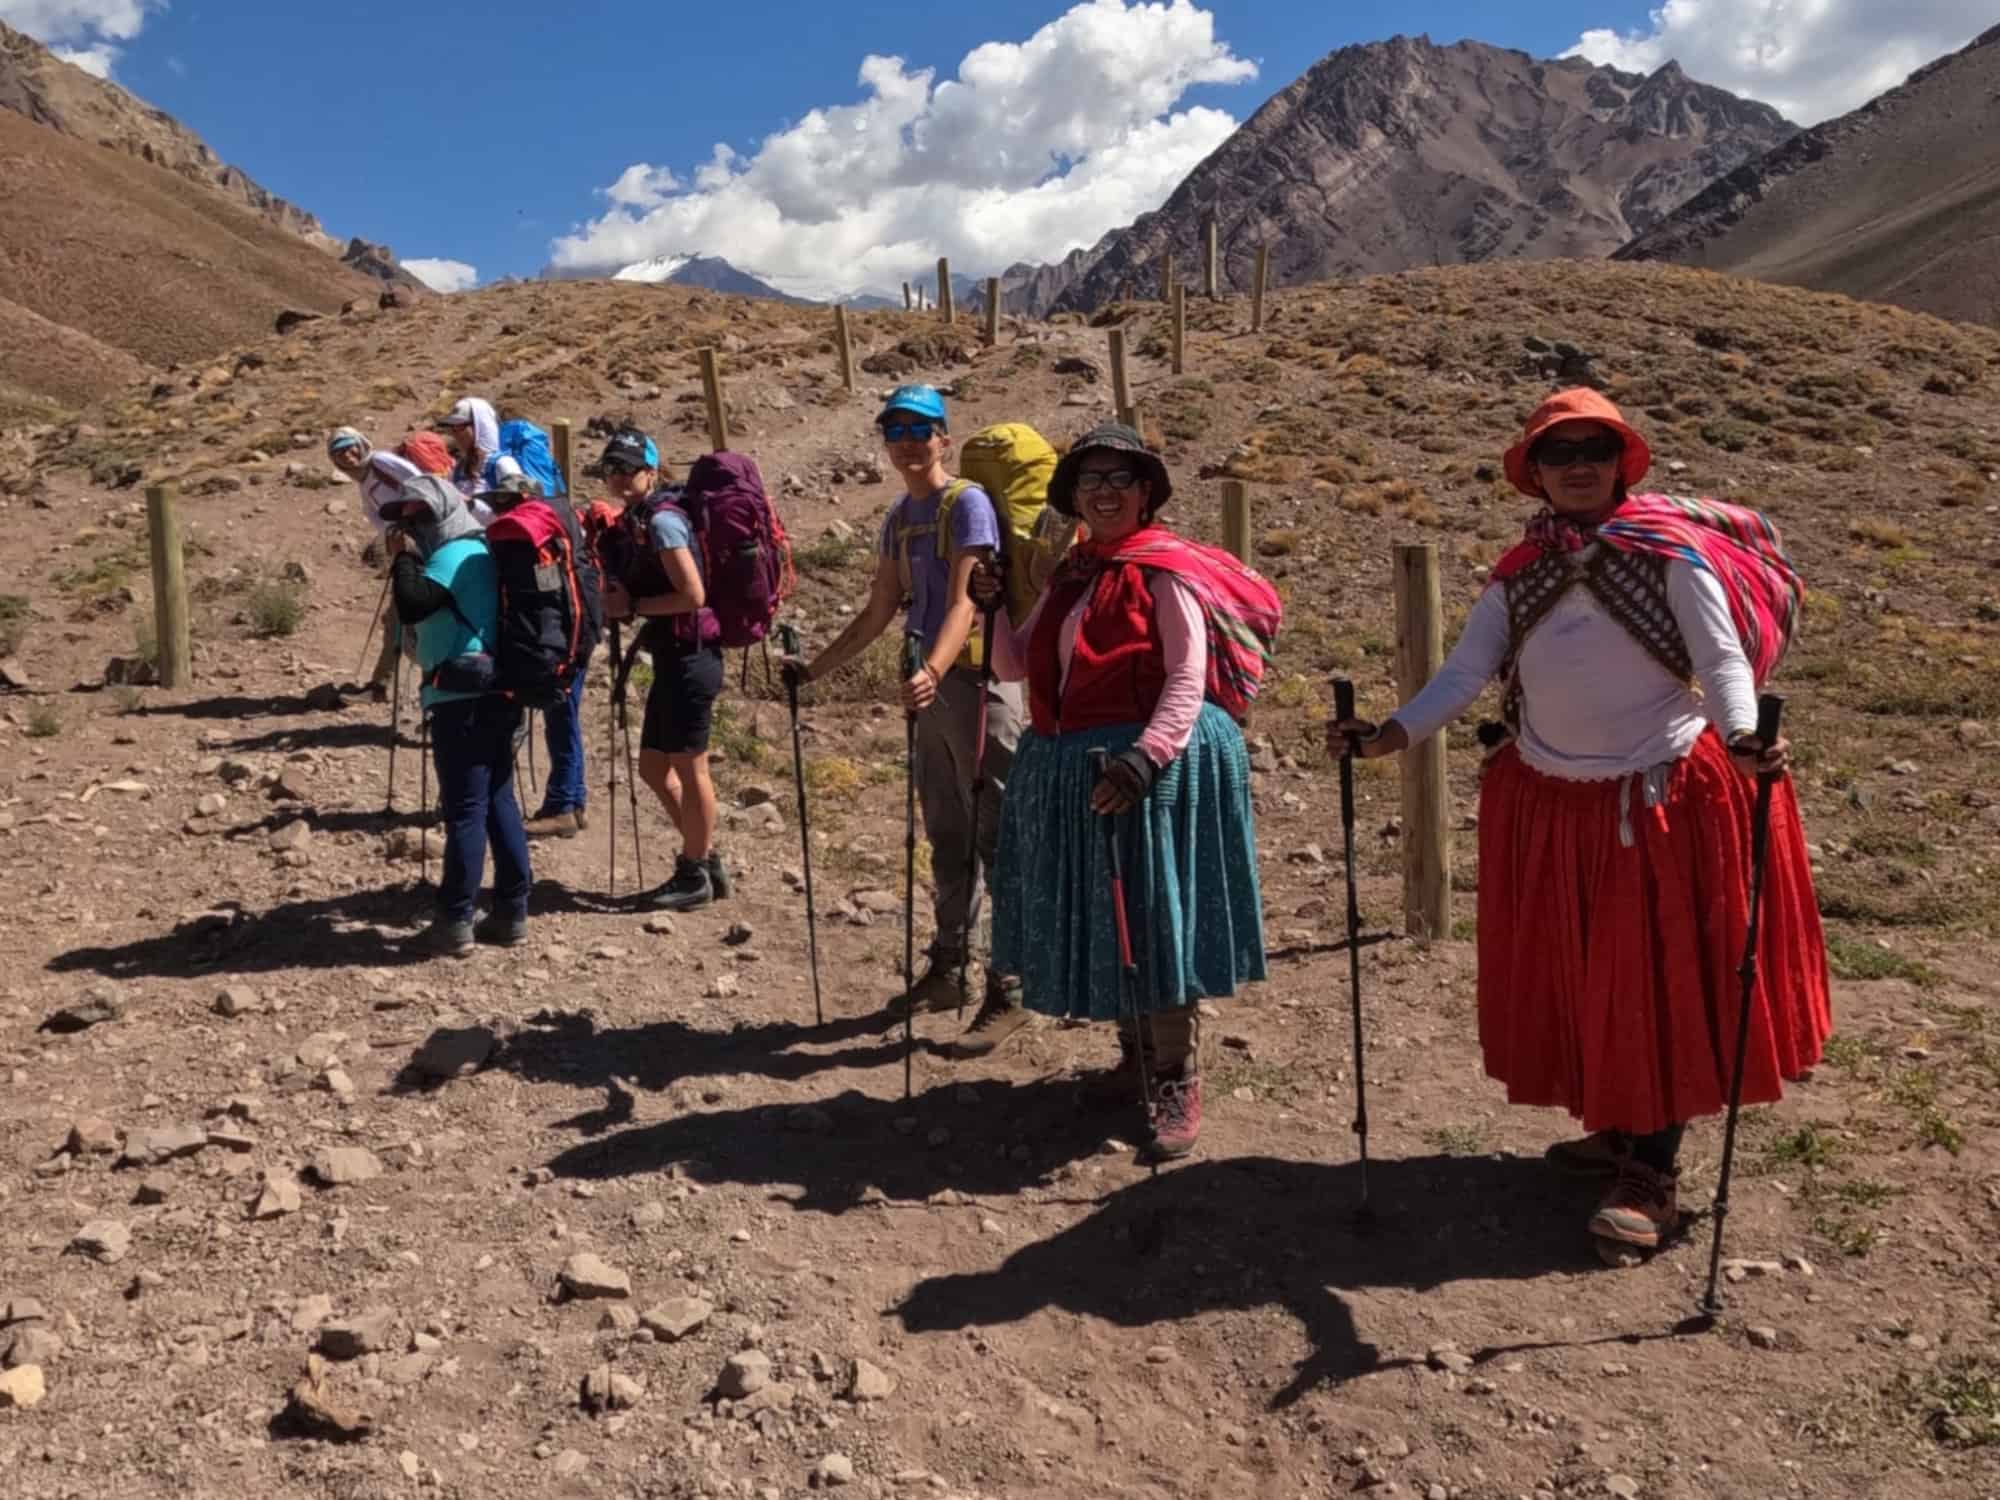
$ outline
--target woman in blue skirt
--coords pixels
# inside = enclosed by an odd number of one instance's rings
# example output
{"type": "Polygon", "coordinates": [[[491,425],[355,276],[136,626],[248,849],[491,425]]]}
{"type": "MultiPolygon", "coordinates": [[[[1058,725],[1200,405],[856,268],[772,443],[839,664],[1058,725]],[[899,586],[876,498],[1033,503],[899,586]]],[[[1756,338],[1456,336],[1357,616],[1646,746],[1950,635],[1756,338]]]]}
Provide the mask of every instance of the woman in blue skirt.
{"type": "MultiPolygon", "coordinates": [[[[1211,642],[1200,589],[1189,582],[1216,565],[1154,519],[1173,491],[1165,466],[1131,427],[1106,423],[1080,438],[1056,468],[1048,503],[1089,528],[1018,629],[998,610],[994,666],[1002,680],[1027,682],[1032,727],[1021,736],[1005,801],[994,887],[993,964],[1021,976],[1025,1005],[1045,1015],[1117,1022],[1121,1054],[1118,1066],[1087,1081],[1098,1102],[1146,1101],[1154,1158],[1186,1156],[1198,1139],[1202,1108],[1198,1039],[1198,1004],[1266,976],[1247,755],[1238,725],[1210,699],[1211,642]],[[1138,978],[1124,991],[1104,818],[1122,847],[1126,906],[1138,978]],[[1107,755],[1101,778],[1092,757],[1099,750],[1107,755]]],[[[982,568],[972,590],[983,608],[1000,597],[999,579],[982,568]]]]}

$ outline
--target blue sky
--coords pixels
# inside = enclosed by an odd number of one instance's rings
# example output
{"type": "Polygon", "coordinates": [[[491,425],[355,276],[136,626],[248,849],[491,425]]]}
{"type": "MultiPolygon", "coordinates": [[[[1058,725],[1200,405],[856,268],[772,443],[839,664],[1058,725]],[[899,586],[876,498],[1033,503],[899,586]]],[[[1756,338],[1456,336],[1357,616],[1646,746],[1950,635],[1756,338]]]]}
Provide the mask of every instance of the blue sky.
{"type": "MultiPolygon", "coordinates": [[[[980,259],[1048,258],[1085,228],[1089,239],[1155,204],[1230,128],[1331,49],[1404,31],[1450,42],[1467,36],[1553,57],[1594,33],[1595,52],[1638,68],[1707,45],[1735,12],[1786,15],[1783,0],[1675,0],[1684,21],[1650,16],[1644,0],[1401,0],[1154,0],[995,0],[976,6],[782,0],[735,6],[576,0],[555,7],[453,0],[352,0],[340,6],[207,0],[0,0],[0,17],[74,49],[102,45],[116,80],[199,131],[226,160],[320,217],[332,232],[389,242],[401,256],[476,266],[479,279],[533,274],[556,257],[576,267],[652,253],[716,252],[804,291],[893,286],[897,266],[943,252],[972,274],[1001,269],[980,259]],[[999,76],[941,106],[917,72],[951,81],[975,47],[1033,39],[1020,80],[1006,81],[1007,54],[986,54],[999,76]],[[1090,165],[1066,184],[1049,181],[1051,141],[1090,165]],[[865,85],[857,78],[869,53],[902,58],[865,85]],[[916,134],[931,144],[917,155],[903,149],[916,134]]],[[[1834,12],[1912,17],[1889,79],[1974,31],[1983,0],[1830,0],[1834,12]]],[[[1724,50],[1710,67],[1683,55],[1690,70],[1794,108],[1828,101],[1784,94],[1798,73],[1743,80],[1715,76],[1735,64],[1724,50]]],[[[1845,37],[1787,38],[1843,46],[1845,37]]]]}

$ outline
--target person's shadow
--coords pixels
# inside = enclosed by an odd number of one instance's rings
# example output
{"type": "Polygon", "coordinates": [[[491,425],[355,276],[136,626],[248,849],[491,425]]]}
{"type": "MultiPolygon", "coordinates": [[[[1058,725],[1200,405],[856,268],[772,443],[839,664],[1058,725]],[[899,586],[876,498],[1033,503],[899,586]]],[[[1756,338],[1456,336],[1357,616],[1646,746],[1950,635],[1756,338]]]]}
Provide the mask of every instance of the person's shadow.
{"type": "MultiPolygon", "coordinates": [[[[1372,1162],[1368,1170],[1372,1226],[1357,1225],[1359,1165],[1256,1158],[1194,1161],[1115,1190],[1089,1218],[1052,1237],[1024,1247],[993,1271],[935,1277],[919,1283],[895,1312],[910,1333],[948,1331],[1015,1322],[1052,1307],[1138,1329],[1217,1309],[1283,1308],[1302,1324],[1312,1348],[1270,1405],[1285,1408],[1318,1386],[1425,1362],[1425,1350],[1389,1359],[1358,1333],[1344,1293],[1382,1286],[1427,1292],[1456,1279],[1502,1280],[1591,1273],[1600,1265],[1577,1230],[1593,1189],[1561,1180],[1537,1160],[1487,1156],[1428,1156],[1372,1162]]],[[[1700,1332],[1691,1321],[1593,1341],[1633,1343],[1700,1332]]],[[[1510,1346],[1463,1350],[1476,1366],[1511,1351],[1510,1346]]]]}

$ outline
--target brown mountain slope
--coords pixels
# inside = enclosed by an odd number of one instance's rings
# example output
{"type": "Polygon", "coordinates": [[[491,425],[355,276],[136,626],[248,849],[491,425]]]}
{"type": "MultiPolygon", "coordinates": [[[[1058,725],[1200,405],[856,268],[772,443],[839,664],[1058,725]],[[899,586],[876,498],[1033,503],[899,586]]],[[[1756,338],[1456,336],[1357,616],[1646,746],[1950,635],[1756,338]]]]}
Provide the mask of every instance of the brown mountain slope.
{"type": "Polygon", "coordinates": [[[1274,281],[1292,283],[1449,263],[1606,254],[1726,171],[1771,149],[1795,130],[1775,110],[1692,81],[1672,62],[1646,78],[1572,59],[1552,62],[1475,42],[1436,46],[1425,37],[1342,48],[1272,99],[1177,189],[1164,206],[1115,238],[1055,305],[1085,310],[1156,278],[1158,258],[1170,248],[1188,268],[1198,264],[1202,220],[1217,217],[1228,284],[1247,287],[1257,244],[1270,245],[1274,281]]]}
{"type": "Polygon", "coordinates": [[[8,304],[76,333],[77,339],[13,338],[0,339],[0,420],[23,414],[24,398],[52,398],[70,405],[133,380],[135,361],[156,366],[202,359],[229,345],[267,333],[284,307],[334,313],[351,297],[373,297],[380,287],[323,251],[176,174],[160,171],[140,159],[86,143],[0,110],[0,261],[0,288],[8,304]]]}
{"type": "Polygon", "coordinates": [[[1727,175],[1616,253],[1622,259],[1664,259],[1898,304],[1952,318],[2000,323],[2000,26],[1962,50],[1916,73],[1908,82],[1858,110],[1808,130],[1764,157],[1727,175]]]}
{"type": "Polygon", "coordinates": [[[316,217],[272,193],[220,158],[206,142],[167,113],[151,106],[117,86],[62,61],[36,40],[0,23],[0,107],[74,138],[139,158],[219,194],[329,254],[340,255],[344,246],[324,229],[316,217]]]}

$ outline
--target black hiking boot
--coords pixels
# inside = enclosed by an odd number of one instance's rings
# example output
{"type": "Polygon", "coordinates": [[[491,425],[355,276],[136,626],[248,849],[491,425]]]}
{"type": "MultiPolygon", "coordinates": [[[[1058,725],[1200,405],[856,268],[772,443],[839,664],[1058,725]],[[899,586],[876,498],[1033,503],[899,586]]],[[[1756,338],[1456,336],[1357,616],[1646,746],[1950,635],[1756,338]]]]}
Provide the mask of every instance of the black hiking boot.
{"type": "Polygon", "coordinates": [[[719,849],[712,849],[705,863],[714,898],[718,901],[728,898],[732,892],[732,881],[719,849]]]}
{"type": "Polygon", "coordinates": [[[670,880],[648,895],[647,902],[655,910],[667,912],[685,912],[707,906],[715,899],[707,863],[692,860],[682,855],[677,857],[675,874],[670,880]]]}
{"type": "Polygon", "coordinates": [[[514,947],[526,942],[527,924],[525,915],[507,914],[495,911],[473,926],[473,937],[477,943],[491,946],[514,947]]]}
{"type": "Polygon", "coordinates": [[[416,956],[462,958],[472,954],[475,944],[473,923],[465,920],[456,920],[440,916],[422,931],[403,943],[403,951],[416,956]]]}

